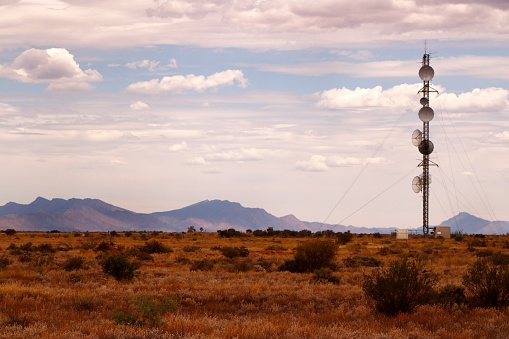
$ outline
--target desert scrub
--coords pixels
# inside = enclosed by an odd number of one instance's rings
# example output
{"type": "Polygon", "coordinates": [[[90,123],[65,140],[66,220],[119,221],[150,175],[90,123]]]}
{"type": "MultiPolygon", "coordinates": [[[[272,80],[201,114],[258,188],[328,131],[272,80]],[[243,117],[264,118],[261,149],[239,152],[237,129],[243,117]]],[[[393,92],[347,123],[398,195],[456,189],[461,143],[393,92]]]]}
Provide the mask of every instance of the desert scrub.
{"type": "Polygon", "coordinates": [[[224,257],[231,259],[238,257],[248,257],[250,252],[246,247],[242,246],[240,247],[223,247],[219,248],[219,250],[224,257]]]}
{"type": "Polygon", "coordinates": [[[304,272],[313,272],[320,269],[325,268],[335,269],[335,264],[333,261],[337,251],[337,244],[333,241],[325,239],[326,240],[318,239],[312,239],[301,244],[296,248],[296,252],[293,259],[287,260],[279,267],[279,271],[286,271],[303,273],[304,272]]]}
{"type": "Polygon", "coordinates": [[[67,259],[63,262],[62,267],[65,271],[71,271],[83,269],[88,269],[89,267],[88,266],[85,262],[84,258],[80,256],[74,256],[67,259]]]}
{"type": "Polygon", "coordinates": [[[117,281],[128,280],[132,280],[137,273],[138,269],[138,265],[130,261],[127,257],[122,254],[117,254],[113,255],[110,255],[103,259],[101,265],[103,269],[103,272],[114,277],[117,281]]]}
{"type": "Polygon", "coordinates": [[[383,264],[380,260],[373,257],[367,256],[356,256],[352,257],[348,257],[344,259],[343,260],[343,265],[346,267],[354,268],[363,266],[368,267],[379,267],[383,264]]]}
{"type": "Polygon", "coordinates": [[[149,253],[147,254],[166,253],[173,252],[173,249],[167,246],[156,240],[151,240],[147,242],[146,242],[144,246],[142,246],[139,250],[142,252],[149,253]]]}
{"type": "Polygon", "coordinates": [[[146,295],[140,295],[132,298],[132,304],[129,310],[123,311],[119,310],[115,310],[112,315],[113,319],[116,324],[130,325],[145,326],[145,325],[152,326],[160,326],[164,325],[162,318],[162,316],[169,311],[176,309],[176,302],[175,298],[169,297],[159,300],[146,295]]]}
{"type": "Polygon", "coordinates": [[[411,313],[415,307],[428,303],[435,294],[435,287],[438,282],[438,276],[425,270],[422,261],[405,259],[390,262],[388,268],[384,270],[380,269],[375,269],[372,274],[364,277],[362,288],[366,296],[373,301],[376,311],[391,316],[401,313],[411,313]]]}
{"type": "Polygon", "coordinates": [[[479,259],[470,266],[467,272],[463,277],[463,284],[471,296],[471,301],[473,306],[488,307],[494,307],[501,308],[509,305],[509,267],[506,263],[501,265],[494,263],[489,257],[484,259],[479,259]]]}
{"type": "Polygon", "coordinates": [[[316,283],[326,283],[339,284],[340,282],[340,277],[335,275],[334,274],[332,270],[328,268],[321,268],[323,269],[316,270],[312,278],[312,281],[316,283]]]}

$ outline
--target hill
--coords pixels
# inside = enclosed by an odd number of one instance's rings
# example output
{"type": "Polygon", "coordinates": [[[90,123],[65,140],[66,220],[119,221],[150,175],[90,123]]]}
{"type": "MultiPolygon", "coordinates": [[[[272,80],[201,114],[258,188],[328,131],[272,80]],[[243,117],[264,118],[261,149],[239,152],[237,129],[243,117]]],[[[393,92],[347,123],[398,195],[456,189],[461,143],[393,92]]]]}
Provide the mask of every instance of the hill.
{"type": "MultiPolygon", "coordinates": [[[[50,200],[40,197],[26,205],[10,202],[0,208],[0,229],[6,229],[46,231],[54,230],[67,231],[139,231],[143,230],[180,231],[186,231],[191,225],[197,230],[214,231],[231,228],[241,231],[250,230],[264,230],[270,227],[277,230],[300,230],[307,229],[314,231],[331,229],[336,232],[369,233],[388,233],[393,230],[389,228],[361,228],[353,226],[334,225],[302,221],[292,215],[277,217],[260,208],[247,208],[238,203],[222,200],[207,200],[179,209],[170,211],[150,213],[138,213],[112,205],[97,199],[54,199],[50,200]]],[[[452,231],[461,231],[465,233],[504,234],[509,232],[509,222],[499,221],[493,222],[476,217],[462,211],[456,216],[440,224],[451,226],[452,231]]]]}

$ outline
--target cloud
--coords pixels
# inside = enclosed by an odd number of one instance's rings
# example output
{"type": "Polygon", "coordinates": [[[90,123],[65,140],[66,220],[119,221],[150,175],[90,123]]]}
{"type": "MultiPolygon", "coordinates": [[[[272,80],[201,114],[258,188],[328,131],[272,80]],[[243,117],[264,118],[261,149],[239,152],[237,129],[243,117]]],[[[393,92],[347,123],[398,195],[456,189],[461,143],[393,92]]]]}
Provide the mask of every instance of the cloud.
{"type": "Polygon", "coordinates": [[[160,61],[148,60],[146,59],[127,63],[125,66],[130,69],[146,68],[147,69],[152,72],[162,70],[166,70],[172,68],[177,68],[177,64],[176,59],[172,58],[173,59],[170,59],[168,64],[164,65],[161,65],[160,61]]]}
{"type": "Polygon", "coordinates": [[[241,149],[221,152],[212,153],[207,155],[206,158],[209,161],[240,161],[238,162],[247,161],[256,161],[264,159],[263,155],[262,155],[261,151],[255,148],[239,148],[241,149]]]}
{"type": "Polygon", "coordinates": [[[21,82],[32,83],[48,83],[48,89],[54,91],[77,91],[88,90],[92,88],[91,82],[98,82],[102,81],[102,76],[98,71],[90,69],[82,70],[79,65],[74,59],[73,55],[63,48],[52,48],[44,50],[36,49],[32,48],[21,53],[13,62],[10,66],[0,65],[0,76],[21,82]]]}
{"type": "Polygon", "coordinates": [[[491,132],[486,135],[483,139],[487,142],[494,143],[509,143],[509,131],[504,131],[497,133],[491,132]]]}
{"type": "Polygon", "coordinates": [[[239,70],[227,70],[225,71],[216,73],[207,77],[200,75],[199,76],[192,74],[184,76],[182,75],[163,77],[161,80],[155,79],[148,81],[137,82],[129,85],[126,89],[129,91],[148,94],[156,94],[164,92],[178,93],[180,92],[191,91],[202,92],[207,89],[215,89],[224,86],[233,86],[236,82],[239,87],[245,87],[248,85],[248,81],[244,76],[243,72],[239,70]]]}
{"type": "Polygon", "coordinates": [[[351,51],[347,51],[346,50],[342,51],[331,51],[330,54],[342,56],[353,60],[358,60],[365,61],[370,59],[373,58],[373,54],[371,51],[367,50],[359,50],[355,52],[351,51]]]}
{"type": "Polygon", "coordinates": [[[298,161],[295,166],[296,169],[301,171],[310,172],[321,172],[325,171],[329,169],[329,167],[326,163],[327,159],[325,156],[319,155],[313,155],[309,160],[305,161],[298,161]]]}
{"type": "Polygon", "coordinates": [[[130,107],[131,110],[142,110],[149,109],[150,107],[149,105],[144,102],[140,101],[136,101],[136,102],[131,104],[130,107]]]}
{"type": "Polygon", "coordinates": [[[358,108],[387,107],[407,107],[411,101],[423,84],[402,84],[383,91],[382,86],[376,86],[372,88],[364,88],[358,87],[352,90],[345,87],[327,90],[313,95],[317,100],[316,106],[320,108],[331,109],[358,108]]]}
{"type": "Polygon", "coordinates": [[[8,104],[2,103],[0,103],[0,113],[9,112],[15,112],[18,110],[15,107],[8,104]]]}
{"type": "Polygon", "coordinates": [[[492,87],[483,89],[477,88],[472,91],[458,94],[450,93],[443,93],[438,97],[444,107],[448,110],[454,111],[469,112],[487,111],[494,112],[504,111],[509,109],[509,90],[505,89],[492,87]]]}
{"type": "Polygon", "coordinates": [[[368,158],[346,157],[339,156],[335,155],[327,157],[320,155],[312,155],[309,160],[305,161],[300,161],[296,162],[295,168],[298,170],[308,172],[320,172],[327,171],[331,167],[341,167],[359,165],[363,165],[369,162],[371,164],[379,164],[388,163],[388,160],[382,157],[368,158]]]}
{"type": "MultiPolygon", "coordinates": [[[[317,101],[316,106],[320,108],[335,110],[353,108],[361,110],[377,107],[389,107],[402,108],[407,107],[412,101],[418,91],[422,88],[422,84],[401,84],[385,90],[380,86],[376,86],[372,88],[364,88],[358,87],[354,89],[350,89],[345,87],[339,88],[335,88],[312,95],[317,101]]],[[[497,112],[509,109],[509,90],[494,87],[481,89],[477,88],[471,91],[457,94],[453,93],[448,93],[445,88],[438,85],[433,87],[441,93],[437,98],[440,102],[440,107],[435,106],[437,103],[430,105],[436,110],[443,108],[453,112],[475,112],[482,111],[497,112]]]]}
{"type": "Polygon", "coordinates": [[[195,157],[189,160],[188,163],[192,165],[196,165],[203,166],[201,165],[206,165],[209,163],[202,157],[198,157],[200,156],[196,157],[195,157]]]}
{"type": "Polygon", "coordinates": [[[126,64],[125,66],[130,69],[145,68],[149,69],[151,71],[155,71],[158,67],[160,63],[159,61],[154,61],[145,59],[145,60],[131,62],[126,64]]]}
{"type": "Polygon", "coordinates": [[[179,152],[188,148],[187,143],[184,141],[180,142],[182,143],[175,144],[169,147],[168,148],[169,151],[174,152],[179,152]]]}

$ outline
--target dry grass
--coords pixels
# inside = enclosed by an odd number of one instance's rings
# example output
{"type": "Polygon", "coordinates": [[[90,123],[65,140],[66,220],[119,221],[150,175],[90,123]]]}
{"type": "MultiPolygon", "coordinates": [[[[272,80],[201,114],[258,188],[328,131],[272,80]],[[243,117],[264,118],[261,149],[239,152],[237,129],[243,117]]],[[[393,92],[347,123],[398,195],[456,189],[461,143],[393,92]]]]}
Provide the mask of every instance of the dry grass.
{"type": "MultiPolygon", "coordinates": [[[[421,306],[412,314],[404,314],[390,318],[373,313],[360,287],[363,275],[372,272],[370,267],[341,267],[343,259],[356,255],[376,258],[384,263],[407,256],[425,259],[428,268],[440,275],[440,285],[461,284],[461,279],[470,264],[477,259],[476,252],[468,249],[469,236],[464,241],[423,239],[397,241],[387,236],[376,238],[370,235],[356,236],[351,243],[340,247],[336,260],[340,267],[336,273],[340,278],[340,284],[320,284],[313,281],[312,274],[299,274],[277,271],[277,267],[286,259],[292,258],[298,244],[307,239],[246,237],[225,239],[214,234],[196,233],[183,234],[153,233],[135,233],[127,238],[123,233],[111,238],[106,232],[76,236],[72,233],[51,233],[19,232],[12,236],[0,233],[0,257],[4,256],[13,262],[0,272],[0,338],[318,338],[505,338],[509,332],[509,317],[506,309],[470,309],[465,307],[421,306]],[[97,258],[101,253],[92,248],[103,241],[114,242],[108,252],[117,253],[145,245],[148,240],[155,240],[170,248],[172,252],[152,255],[153,260],[142,260],[139,276],[131,282],[119,282],[103,273],[97,258]],[[135,312],[134,298],[140,296],[157,301],[169,297],[176,299],[176,309],[162,314],[163,323],[158,326],[132,326],[117,324],[114,320],[114,311],[135,312]],[[52,253],[31,252],[31,257],[21,260],[21,255],[8,248],[11,243],[19,247],[29,242],[34,246],[50,243],[56,251],[52,253]],[[251,251],[248,258],[226,259],[217,248],[222,246],[245,247],[251,251]],[[82,256],[87,269],[65,271],[62,266],[68,258],[82,256]],[[209,271],[189,270],[194,262],[208,260],[214,265],[209,271]]],[[[503,247],[509,236],[491,236],[484,239],[488,249],[508,253],[503,247]]]]}

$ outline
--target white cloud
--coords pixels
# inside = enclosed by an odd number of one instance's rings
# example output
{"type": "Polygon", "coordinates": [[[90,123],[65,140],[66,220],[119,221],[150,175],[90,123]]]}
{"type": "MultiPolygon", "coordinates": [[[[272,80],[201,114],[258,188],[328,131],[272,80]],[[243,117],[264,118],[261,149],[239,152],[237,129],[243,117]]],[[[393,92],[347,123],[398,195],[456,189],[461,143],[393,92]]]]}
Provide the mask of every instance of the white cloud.
{"type": "Polygon", "coordinates": [[[208,154],[206,157],[207,160],[212,161],[255,161],[264,159],[261,151],[255,148],[239,148],[241,149],[220,152],[208,154]]]}
{"type": "Polygon", "coordinates": [[[344,87],[327,90],[320,93],[315,93],[314,97],[318,99],[316,106],[320,108],[331,109],[358,108],[383,107],[405,107],[409,105],[422,85],[418,84],[408,85],[410,84],[402,84],[383,91],[382,85],[371,88],[362,88],[358,87],[353,90],[344,87]]]}
{"type": "Polygon", "coordinates": [[[127,90],[134,92],[150,94],[155,94],[165,92],[170,92],[175,93],[189,91],[201,92],[207,89],[213,89],[225,86],[233,86],[236,82],[239,87],[247,87],[248,81],[244,76],[243,72],[239,70],[227,70],[225,71],[216,73],[207,77],[199,75],[199,76],[192,74],[184,76],[180,75],[163,77],[161,80],[157,79],[153,79],[149,81],[137,82],[129,85],[127,90]]]}
{"type": "MultiPolygon", "coordinates": [[[[340,88],[336,88],[313,94],[317,101],[316,106],[320,108],[329,109],[346,109],[351,108],[363,110],[376,107],[388,107],[403,108],[408,106],[416,97],[416,93],[422,88],[422,84],[401,84],[385,90],[380,86],[376,86],[372,88],[364,88],[358,87],[354,89],[350,89],[345,87],[340,88]]],[[[475,112],[482,111],[497,112],[509,109],[509,90],[498,88],[493,88],[475,89],[471,91],[457,94],[453,93],[448,93],[445,88],[438,85],[433,87],[441,93],[436,99],[440,101],[440,108],[437,102],[431,105],[436,111],[442,107],[453,112],[475,112]]]]}
{"type": "Polygon", "coordinates": [[[15,107],[8,104],[2,103],[0,103],[0,112],[15,112],[18,110],[15,107]]]}
{"type": "Polygon", "coordinates": [[[158,67],[160,63],[159,61],[154,61],[145,59],[145,60],[136,61],[128,63],[125,66],[128,68],[133,69],[142,68],[146,68],[150,70],[151,71],[155,71],[158,67]]]}
{"type": "Polygon", "coordinates": [[[90,69],[82,70],[79,65],[74,59],[73,55],[63,48],[52,48],[44,50],[36,49],[32,48],[21,53],[13,62],[10,66],[0,66],[0,76],[21,82],[36,83],[49,83],[48,89],[55,91],[76,91],[87,90],[93,88],[90,82],[98,82],[102,81],[102,76],[98,71],[90,69]]]}
{"type": "Polygon", "coordinates": [[[194,157],[188,161],[189,164],[194,165],[198,165],[203,166],[201,165],[206,165],[209,163],[202,157],[194,157]]]}
{"type": "Polygon", "coordinates": [[[447,110],[466,112],[473,112],[484,111],[497,112],[509,109],[509,90],[505,89],[492,87],[483,89],[477,88],[472,91],[458,94],[450,93],[444,93],[439,96],[439,99],[447,110]]]}
{"type": "Polygon", "coordinates": [[[305,161],[298,161],[295,167],[297,170],[309,172],[320,172],[328,170],[331,167],[343,167],[348,166],[363,165],[367,163],[374,164],[379,164],[388,163],[387,159],[382,157],[368,158],[348,157],[344,157],[335,155],[327,157],[322,155],[313,155],[309,160],[305,161]]]}
{"type": "Polygon", "coordinates": [[[313,155],[309,160],[305,161],[298,161],[295,166],[296,169],[299,170],[307,172],[322,172],[328,170],[329,168],[326,162],[327,162],[327,158],[325,156],[319,155],[313,155]]]}
{"type": "Polygon", "coordinates": [[[331,54],[336,55],[343,56],[350,59],[354,60],[358,60],[365,61],[373,58],[373,54],[371,51],[367,50],[359,50],[354,52],[352,51],[343,50],[339,51],[334,50],[330,52],[331,54]]]}
{"type": "Polygon", "coordinates": [[[174,152],[179,152],[188,148],[187,143],[184,141],[183,141],[180,143],[171,145],[168,149],[169,151],[174,152]]]}
{"type": "Polygon", "coordinates": [[[172,68],[177,68],[178,66],[177,67],[177,63],[176,59],[172,58],[173,59],[170,59],[168,64],[167,67],[172,68]]]}
{"type": "Polygon", "coordinates": [[[488,135],[484,137],[484,139],[486,142],[497,143],[508,143],[509,141],[509,131],[501,131],[503,132],[496,133],[492,132],[488,133],[488,135]]]}
{"type": "Polygon", "coordinates": [[[149,105],[144,102],[140,101],[136,101],[136,102],[131,104],[130,107],[131,110],[142,110],[149,109],[150,107],[149,105]]]}
{"type": "Polygon", "coordinates": [[[177,64],[176,59],[172,58],[167,65],[161,65],[160,61],[148,60],[146,59],[127,63],[125,66],[130,69],[145,68],[152,72],[156,71],[165,70],[172,68],[177,68],[177,64]]]}

